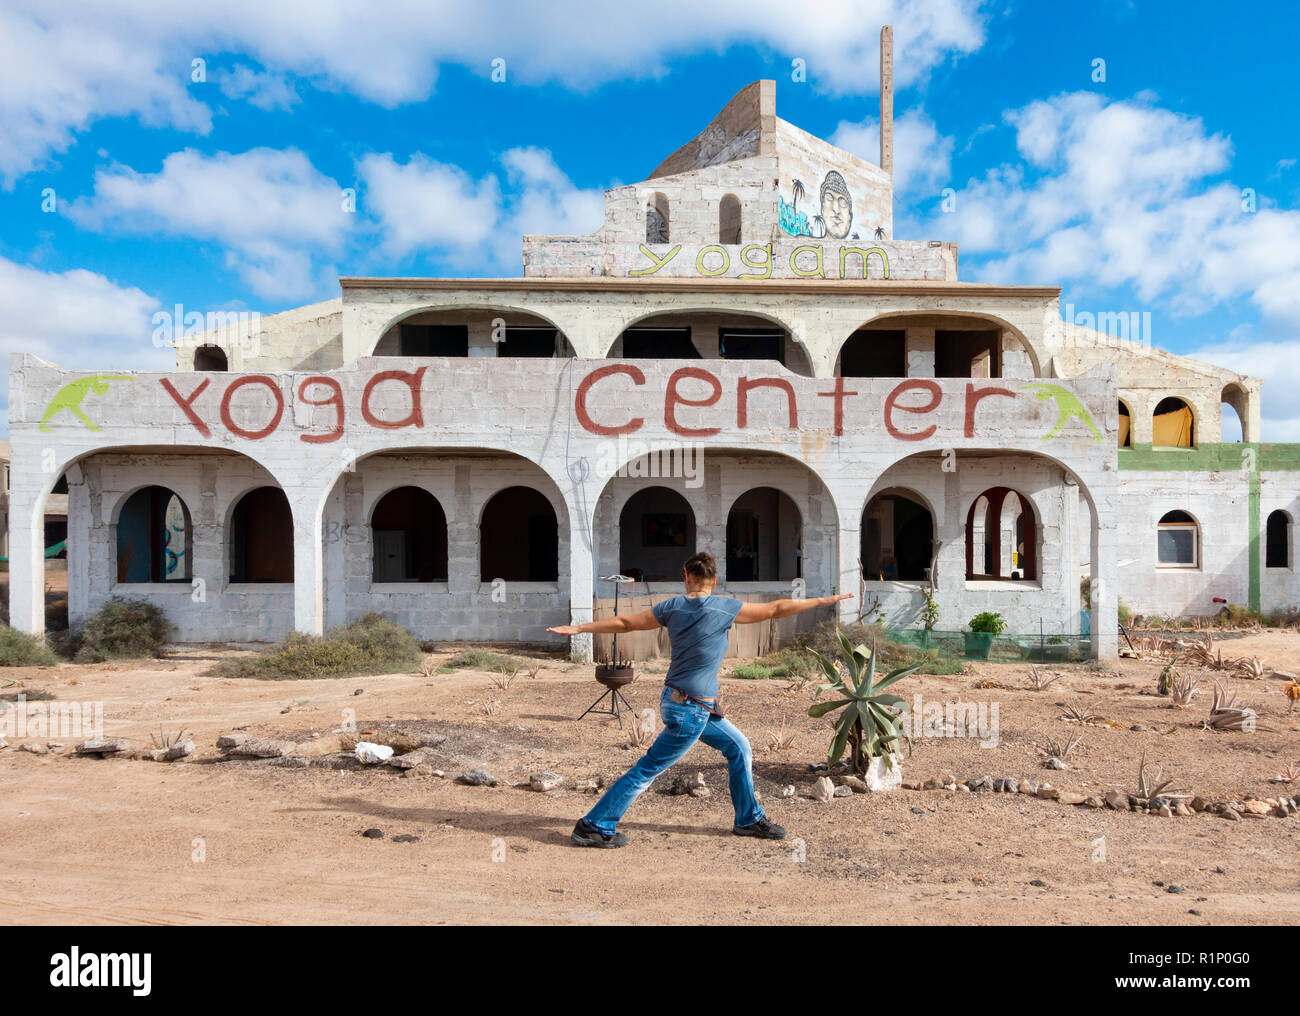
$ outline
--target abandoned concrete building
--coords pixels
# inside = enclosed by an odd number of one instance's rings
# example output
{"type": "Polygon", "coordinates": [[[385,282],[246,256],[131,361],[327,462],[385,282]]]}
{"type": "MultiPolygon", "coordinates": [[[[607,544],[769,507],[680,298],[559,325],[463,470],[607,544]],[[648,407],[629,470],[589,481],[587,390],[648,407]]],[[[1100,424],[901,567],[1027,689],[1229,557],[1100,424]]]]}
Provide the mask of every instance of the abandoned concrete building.
{"type": "MultiPolygon", "coordinates": [[[[71,371],[23,353],[12,356],[11,619],[19,629],[42,631],[43,507],[60,476],[68,480],[69,612],[74,625],[114,595],[140,596],[162,606],[184,640],[260,641],[324,630],[377,610],[423,638],[547,641],[546,626],[586,620],[613,589],[603,576],[627,574],[641,603],[679,590],[681,561],[697,547],[719,558],[721,591],[750,598],[860,591],[891,626],[916,626],[931,583],[940,629],[960,630],[980,611],[1000,612],[1012,632],[1089,633],[1094,655],[1117,653],[1117,600],[1145,614],[1210,615],[1229,602],[1270,612],[1300,602],[1294,526],[1300,507],[1300,447],[1259,443],[1261,381],[1061,320],[1059,288],[959,282],[954,244],[892,237],[892,89],[887,45],[882,47],[881,158],[875,166],[776,117],[774,81],[753,82],[642,182],[607,191],[605,223],[591,236],[524,236],[522,278],[341,278],[341,298],[182,339],[174,372],[71,371]],[[1240,418],[1241,440],[1220,440],[1224,405],[1240,418]]],[[[591,645],[579,637],[569,648],[580,659],[591,645]]]]}

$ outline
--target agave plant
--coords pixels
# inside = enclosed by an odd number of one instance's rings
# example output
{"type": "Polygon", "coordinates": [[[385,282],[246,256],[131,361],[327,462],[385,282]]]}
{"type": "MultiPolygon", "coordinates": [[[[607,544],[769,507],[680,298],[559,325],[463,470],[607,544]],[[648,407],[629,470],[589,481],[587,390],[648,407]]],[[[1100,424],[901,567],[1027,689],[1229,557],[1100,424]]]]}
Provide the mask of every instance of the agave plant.
{"type": "Polygon", "coordinates": [[[1137,797],[1148,800],[1160,795],[1163,791],[1174,783],[1174,778],[1163,779],[1163,769],[1158,766],[1153,776],[1147,769],[1146,754],[1144,749],[1141,759],[1138,774],[1137,797]]]}
{"type": "Polygon", "coordinates": [[[838,628],[836,633],[841,647],[842,659],[838,664],[815,651],[810,651],[830,683],[819,686],[819,691],[837,691],[844,697],[811,705],[808,716],[819,718],[838,709],[842,710],[835,724],[835,733],[828,755],[828,766],[834,766],[842,758],[847,747],[853,773],[864,773],[871,758],[896,755],[899,739],[912,740],[891,708],[905,704],[898,696],[884,693],[884,689],[919,669],[921,663],[892,671],[877,682],[875,675],[876,654],[874,645],[869,649],[864,645],[853,646],[838,628]]]}
{"type": "Polygon", "coordinates": [[[1178,657],[1176,656],[1168,662],[1161,671],[1157,680],[1157,693],[1162,696],[1169,695],[1178,676],[1178,672],[1175,667],[1178,657]]]}

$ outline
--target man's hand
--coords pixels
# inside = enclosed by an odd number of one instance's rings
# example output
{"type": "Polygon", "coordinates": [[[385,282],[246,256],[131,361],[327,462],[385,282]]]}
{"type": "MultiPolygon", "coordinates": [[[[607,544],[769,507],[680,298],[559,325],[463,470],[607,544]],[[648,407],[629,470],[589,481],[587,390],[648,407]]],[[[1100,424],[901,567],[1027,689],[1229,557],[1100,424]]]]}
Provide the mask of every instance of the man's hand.
{"type": "Polygon", "coordinates": [[[547,632],[565,636],[573,636],[581,633],[580,627],[572,625],[562,625],[548,628],[547,632]]]}

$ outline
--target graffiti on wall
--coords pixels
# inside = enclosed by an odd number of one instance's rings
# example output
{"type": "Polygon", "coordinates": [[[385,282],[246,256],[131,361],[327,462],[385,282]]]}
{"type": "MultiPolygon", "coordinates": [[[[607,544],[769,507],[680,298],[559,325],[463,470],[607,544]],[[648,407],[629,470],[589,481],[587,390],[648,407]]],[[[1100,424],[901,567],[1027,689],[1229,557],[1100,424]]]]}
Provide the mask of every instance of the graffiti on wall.
{"type": "Polygon", "coordinates": [[[816,203],[809,207],[807,186],[798,178],[791,180],[790,201],[778,194],[780,226],[789,235],[836,239],[856,239],[858,234],[851,234],[854,216],[852,195],[842,174],[831,169],[824,176],[816,197],[816,203]],[[798,207],[802,201],[805,208],[798,207]]]}

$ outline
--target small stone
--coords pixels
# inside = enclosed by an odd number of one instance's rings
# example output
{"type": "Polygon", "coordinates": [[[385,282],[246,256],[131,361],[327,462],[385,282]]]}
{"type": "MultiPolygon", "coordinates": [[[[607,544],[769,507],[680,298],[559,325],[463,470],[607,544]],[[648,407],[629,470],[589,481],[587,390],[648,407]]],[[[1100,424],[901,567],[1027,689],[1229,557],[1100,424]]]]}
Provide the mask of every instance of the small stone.
{"type": "Polygon", "coordinates": [[[901,789],[917,791],[921,789],[921,785],[919,781],[902,781],[900,784],[901,789]]]}
{"type": "Polygon", "coordinates": [[[1105,807],[1103,800],[1099,797],[1095,795],[1088,795],[1081,804],[1085,807],[1099,809],[1105,807]]]}
{"type": "Polygon", "coordinates": [[[532,789],[539,792],[550,792],[559,787],[563,781],[562,775],[549,771],[543,771],[530,775],[529,782],[532,789]]]}
{"type": "Polygon", "coordinates": [[[52,752],[64,750],[62,749],[66,746],[61,742],[52,742],[46,742],[47,749],[52,752]]]}
{"type": "Polygon", "coordinates": [[[48,748],[43,744],[32,742],[24,742],[19,747],[19,751],[40,755],[48,754],[48,748]]]}
{"type": "Polygon", "coordinates": [[[921,783],[921,790],[926,791],[933,791],[942,789],[943,783],[938,777],[928,778],[921,783]]]}
{"type": "Polygon", "coordinates": [[[411,834],[404,834],[393,837],[392,842],[397,843],[411,843],[419,841],[419,837],[411,834]]]}
{"type": "Polygon", "coordinates": [[[1173,817],[1173,812],[1167,803],[1158,808],[1157,814],[1162,817],[1173,817]]]}
{"type": "Polygon", "coordinates": [[[780,792],[780,797],[784,799],[796,798],[796,788],[792,785],[785,785],[780,792]]]}
{"type": "Polygon", "coordinates": [[[1106,806],[1114,810],[1130,810],[1130,805],[1129,800],[1127,795],[1115,790],[1105,791],[1103,796],[1106,806]]]}
{"type": "Polygon", "coordinates": [[[807,772],[817,773],[818,772],[824,772],[828,771],[829,766],[825,763],[810,763],[807,772]]]}
{"type": "Polygon", "coordinates": [[[925,809],[918,807],[913,807],[910,809],[913,814],[921,815],[925,814],[925,809]]]}
{"type": "Polygon", "coordinates": [[[969,783],[970,788],[973,792],[992,791],[994,788],[994,779],[990,776],[983,776],[969,783]]]}
{"type": "Polygon", "coordinates": [[[364,765],[378,765],[388,762],[394,756],[394,749],[389,746],[367,741],[362,741],[357,743],[354,750],[357,760],[364,765]]]}
{"type": "Polygon", "coordinates": [[[1059,758],[1051,757],[1045,763],[1045,767],[1052,770],[1066,770],[1069,768],[1065,761],[1059,758]]]}
{"type": "Polygon", "coordinates": [[[1224,818],[1231,821],[1239,821],[1241,817],[1236,811],[1230,808],[1224,808],[1219,814],[1224,818]]]}
{"type": "Polygon", "coordinates": [[[1003,786],[1002,788],[1004,793],[1017,793],[1019,781],[1015,778],[1011,777],[1004,777],[1002,781],[1003,786]]]}
{"type": "Polygon", "coordinates": [[[458,779],[462,784],[473,786],[497,786],[498,780],[488,770],[481,768],[475,768],[462,773],[458,779]]]}
{"type": "Polygon", "coordinates": [[[1174,803],[1174,813],[1181,817],[1186,817],[1194,814],[1191,808],[1183,800],[1179,800],[1174,803]]]}
{"type": "Polygon", "coordinates": [[[380,829],[376,828],[368,828],[361,833],[362,837],[373,839],[382,839],[384,835],[380,829]]]}
{"type": "Polygon", "coordinates": [[[353,692],[354,696],[359,696],[363,694],[364,690],[363,688],[358,688],[353,692]]]}
{"type": "Polygon", "coordinates": [[[1267,802],[1256,800],[1249,800],[1244,803],[1244,817],[1248,817],[1261,818],[1267,816],[1271,810],[1267,802]]]}
{"type": "Polygon", "coordinates": [[[217,747],[227,754],[242,757],[272,758],[289,756],[295,752],[296,743],[291,741],[251,737],[239,733],[239,735],[224,735],[218,739],[217,747]]]}
{"type": "Polygon", "coordinates": [[[854,793],[867,793],[869,789],[866,783],[858,777],[851,775],[846,775],[840,778],[840,785],[848,788],[854,793]]]}
{"type": "Polygon", "coordinates": [[[957,782],[955,775],[950,774],[946,774],[941,777],[942,783],[946,788],[956,784],[957,782]]]}
{"type": "Polygon", "coordinates": [[[77,745],[74,750],[79,755],[88,755],[97,754],[102,755],[128,751],[130,747],[129,740],[122,738],[100,738],[83,742],[77,745]]]}
{"type": "Polygon", "coordinates": [[[402,778],[411,778],[432,777],[436,771],[429,766],[424,764],[419,764],[405,769],[402,773],[402,778]]]}
{"type": "Polygon", "coordinates": [[[959,792],[963,792],[970,793],[972,789],[964,783],[957,784],[955,789],[959,792]]]}
{"type": "Polygon", "coordinates": [[[1173,894],[1181,894],[1185,891],[1180,885],[1172,884],[1165,888],[1166,893],[1173,894]]]}
{"type": "Polygon", "coordinates": [[[179,761],[193,756],[196,750],[196,746],[192,738],[186,738],[162,750],[160,754],[155,756],[158,761],[167,762],[179,761]]]}
{"type": "Polygon", "coordinates": [[[1018,792],[1023,795],[1032,795],[1036,793],[1037,789],[1037,785],[1028,779],[1022,779],[1018,786],[1018,792]]]}
{"type": "Polygon", "coordinates": [[[829,777],[821,776],[815,781],[811,792],[813,799],[823,803],[828,802],[833,798],[835,788],[829,777]]]}
{"type": "Polygon", "coordinates": [[[1046,884],[1043,880],[1039,879],[1033,879],[1028,883],[1032,886],[1041,888],[1046,886],[1046,884]]]}
{"type": "Polygon", "coordinates": [[[1039,798],[1053,800],[1058,799],[1060,795],[1060,791],[1048,784],[1043,784],[1038,788],[1037,795],[1039,798]]]}
{"type": "Polygon", "coordinates": [[[1064,805],[1081,805],[1088,799],[1086,794],[1073,791],[1060,791],[1058,798],[1059,802],[1064,805]]]}
{"type": "Polygon", "coordinates": [[[833,797],[849,797],[853,796],[853,791],[850,787],[843,785],[836,787],[833,792],[833,797]]]}
{"type": "Polygon", "coordinates": [[[1191,810],[1198,813],[1206,810],[1209,803],[1199,796],[1194,796],[1190,803],[1191,810]]]}

